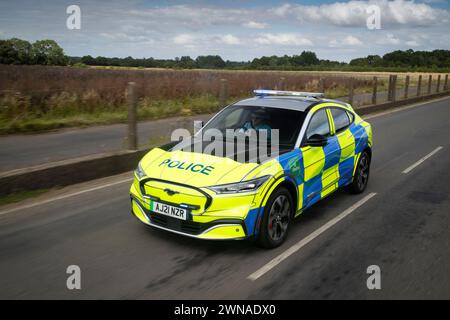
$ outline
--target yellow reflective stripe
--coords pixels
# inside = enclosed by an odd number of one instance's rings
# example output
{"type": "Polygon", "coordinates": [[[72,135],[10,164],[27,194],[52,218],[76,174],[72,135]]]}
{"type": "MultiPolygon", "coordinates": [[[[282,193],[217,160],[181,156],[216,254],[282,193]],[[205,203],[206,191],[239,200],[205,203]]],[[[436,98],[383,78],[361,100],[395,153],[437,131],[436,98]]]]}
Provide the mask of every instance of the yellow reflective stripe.
{"type": "Polygon", "coordinates": [[[322,182],[323,190],[321,191],[321,195],[322,199],[324,197],[333,191],[337,188],[336,184],[339,178],[339,164],[337,164],[325,170],[322,175],[322,182]]]}
{"type": "Polygon", "coordinates": [[[304,170],[305,170],[304,174],[304,178],[305,182],[318,175],[322,172],[325,162],[325,156],[323,148],[315,147],[313,148],[306,148],[306,150],[302,150],[303,154],[304,170]]]}
{"type": "Polygon", "coordinates": [[[327,114],[328,116],[328,120],[330,128],[331,135],[335,135],[336,131],[335,129],[334,120],[332,116],[331,110],[330,109],[326,109],[327,114]]]}
{"type": "Polygon", "coordinates": [[[283,177],[279,179],[274,183],[272,184],[267,192],[262,195],[263,196],[264,196],[263,202],[262,202],[261,206],[265,206],[269,198],[272,193],[281,183],[285,181],[285,178],[283,177]]]}
{"type": "Polygon", "coordinates": [[[352,176],[356,175],[355,174],[356,168],[357,168],[357,164],[359,160],[361,153],[358,153],[355,157],[354,167],[352,176]]]}
{"type": "Polygon", "coordinates": [[[338,142],[341,150],[340,162],[344,161],[350,157],[354,156],[355,148],[355,139],[353,135],[350,131],[349,129],[348,129],[343,132],[337,135],[338,142]]]}
{"type": "Polygon", "coordinates": [[[298,205],[297,209],[301,209],[303,206],[303,199],[304,187],[304,183],[300,183],[302,184],[298,185],[298,205]]]}

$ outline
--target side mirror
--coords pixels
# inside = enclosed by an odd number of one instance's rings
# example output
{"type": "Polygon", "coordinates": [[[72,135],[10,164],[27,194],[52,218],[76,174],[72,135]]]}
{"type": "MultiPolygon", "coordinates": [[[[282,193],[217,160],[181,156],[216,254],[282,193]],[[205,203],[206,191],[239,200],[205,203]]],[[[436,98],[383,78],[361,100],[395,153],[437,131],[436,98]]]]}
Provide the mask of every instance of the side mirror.
{"type": "Polygon", "coordinates": [[[305,144],[306,146],[317,147],[322,147],[327,145],[328,141],[329,140],[325,137],[319,134],[314,134],[308,139],[307,139],[305,144]]]}
{"type": "Polygon", "coordinates": [[[194,123],[194,135],[202,129],[204,125],[203,121],[199,120],[195,120],[194,123]]]}

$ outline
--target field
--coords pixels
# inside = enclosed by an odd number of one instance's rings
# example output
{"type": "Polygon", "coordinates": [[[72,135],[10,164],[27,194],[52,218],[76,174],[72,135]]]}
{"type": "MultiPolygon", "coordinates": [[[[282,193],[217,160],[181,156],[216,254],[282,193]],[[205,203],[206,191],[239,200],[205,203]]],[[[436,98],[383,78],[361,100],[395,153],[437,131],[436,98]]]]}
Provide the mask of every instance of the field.
{"type": "MultiPolygon", "coordinates": [[[[388,73],[311,72],[291,71],[282,72],[276,71],[233,71],[199,70],[135,69],[125,68],[78,68],[72,67],[0,65],[0,134],[5,134],[40,131],[68,127],[125,122],[127,117],[126,97],[125,93],[128,81],[136,82],[139,120],[155,119],[179,115],[189,115],[216,112],[219,108],[218,99],[221,79],[227,79],[227,103],[250,95],[254,88],[278,88],[282,85],[287,90],[318,91],[324,88],[327,97],[338,97],[347,95],[350,78],[354,78],[355,94],[367,92],[371,92],[373,75],[379,77],[379,91],[386,90],[388,73]],[[323,86],[318,80],[323,78],[323,86]]],[[[400,75],[398,85],[402,87],[402,80],[405,75],[400,75]]],[[[415,81],[416,76],[412,75],[411,86],[415,81]]]]}

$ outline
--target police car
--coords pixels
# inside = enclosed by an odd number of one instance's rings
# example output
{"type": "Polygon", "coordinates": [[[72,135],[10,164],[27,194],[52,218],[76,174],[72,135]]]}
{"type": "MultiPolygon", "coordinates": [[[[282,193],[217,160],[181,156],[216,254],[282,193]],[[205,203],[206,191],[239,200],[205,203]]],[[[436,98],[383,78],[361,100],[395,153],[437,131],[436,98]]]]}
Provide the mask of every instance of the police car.
{"type": "MultiPolygon", "coordinates": [[[[201,135],[210,130],[224,132],[231,129],[241,133],[251,129],[271,135],[277,131],[277,152],[262,159],[258,153],[264,151],[260,147],[255,157],[249,156],[252,150],[244,142],[244,160],[237,151],[221,155],[207,153],[202,139],[199,146],[186,150],[186,142],[177,142],[150,150],[139,163],[130,192],[132,213],[144,224],[189,237],[219,240],[253,238],[264,247],[271,248],[277,247],[285,241],[292,220],[307,209],[339,188],[344,187],[352,193],[362,193],[367,186],[372,155],[372,132],[370,124],[360,118],[349,104],[335,100],[326,99],[319,93],[265,90],[255,90],[255,96],[235,103],[224,108],[209,121],[195,136],[201,135]]],[[[232,143],[224,138],[224,145],[232,143]]]]}

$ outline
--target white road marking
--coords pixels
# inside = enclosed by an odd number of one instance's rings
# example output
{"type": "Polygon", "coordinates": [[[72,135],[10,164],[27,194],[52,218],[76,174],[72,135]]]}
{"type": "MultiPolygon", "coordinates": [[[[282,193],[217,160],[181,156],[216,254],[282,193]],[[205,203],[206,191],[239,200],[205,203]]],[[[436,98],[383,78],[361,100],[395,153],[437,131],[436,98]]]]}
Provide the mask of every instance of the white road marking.
{"type": "MultiPolygon", "coordinates": [[[[403,111],[425,105],[440,102],[449,99],[448,95],[447,97],[439,98],[422,102],[417,103],[401,107],[397,107],[390,110],[365,115],[361,116],[364,120],[369,120],[373,118],[377,118],[378,117],[387,115],[398,112],[403,111]]],[[[356,108],[355,110],[357,114],[358,112],[358,108],[356,108]]]]}
{"type": "Polygon", "coordinates": [[[261,277],[279,264],[283,261],[306,245],[320,235],[343,219],[376,195],[376,193],[370,193],[347,209],[307,236],[270,261],[265,265],[247,277],[247,279],[254,281],[261,277]]]}
{"type": "Polygon", "coordinates": [[[409,167],[405,169],[402,173],[406,174],[408,173],[421,164],[426,160],[435,154],[443,148],[442,146],[439,146],[431,152],[425,156],[409,167]]]}
{"type": "Polygon", "coordinates": [[[130,182],[134,179],[132,178],[122,180],[102,185],[79,191],[55,197],[37,202],[36,202],[21,206],[2,211],[0,211],[0,215],[2,215],[17,211],[26,209],[45,204],[55,201],[60,200],[71,197],[101,189],[128,182],[130,182]]]}

